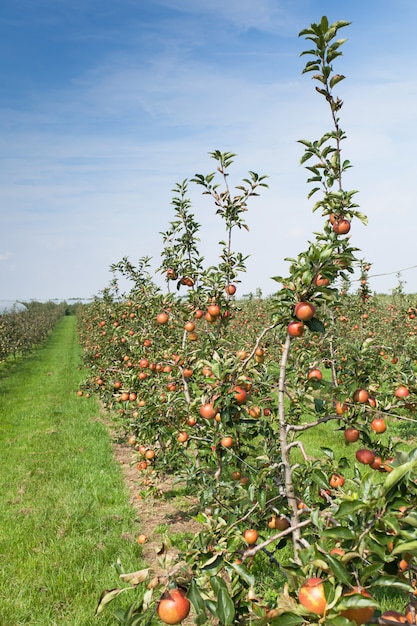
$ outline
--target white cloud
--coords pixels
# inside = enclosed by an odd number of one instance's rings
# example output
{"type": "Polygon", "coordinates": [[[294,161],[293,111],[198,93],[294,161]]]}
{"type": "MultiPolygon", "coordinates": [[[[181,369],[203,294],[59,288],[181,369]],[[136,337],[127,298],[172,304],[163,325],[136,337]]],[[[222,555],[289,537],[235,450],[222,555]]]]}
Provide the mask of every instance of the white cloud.
{"type": "MultiPolygon", "coordinates": [[[[195,45],[206,19],[193,13],[198,3],[185,0],[163,0],[160,4],[188,12],[183,29],[166,37],[167,25],[156,31],[153,49],[108,49],[99,61],[87,66],[73,81],[28,95],[24,111],[4,107],[0,112],[0,151],[6,155],[0,173],[2,189],[2,248],[14,252],[1,263],[10,298],[91,296],[107,284],[109,265],[127,255],[133,261],[149,253],[157,259],[161,245],[160,233],[172,218],[171,190],[178,181],[216,168],[206,153],[217,148],[238,153],[231,177],[236,184],[249,169],[269,175],[270,188],[250,205],[247,218],[251,233],[240,233],[236,239],[250,256],[243,291],[254,291],[259,285],[266,294],[276,288],[269,276],[286,273],[285,256],[296,256],[323,222],[318,214],[311,215],[311,202],[307,201],[306,171],[297,165],[303,149],[296,141],[300,138],[315,139],[330,127],[328,113],[308,75],[303,77],[288,70],[286,58],[271,46],[270,77],[230,64],[219,66],[214,58],[201,57],[195,45]],[[191,18],[199,22],[188,49],[184,35],[191,18]]],[[[355,165],[346,178],[347,186],[359,189],[358,201],[371,220],[369,230],[359,225],[352,229],[353,242],[362,248],[364,256],[386,272],[413,265],[415,221],[414,194],[415,167],[412,156],[417,137],[413,111],[417,110],[417,91],[413,76],[412,57],[403,59],[395,74],[376,46],[371,59],[361,65],[362,59],[344,62],[348,79],[340,86],[345,105],[341,112],[342,126],[346,130],[345,155],[355,165]]],[[[284,3],[260,1],[252,16],[249,2],[220,3],[215,0],[203,5],[213,19],[235,22],[236,29],[273,29],[298,16],[284,3]]],[[[202,199],[198,190],[191,190],[197,220],[203,224],[202,247],[210,262],[216,262],[217,241],[223,236],[209,204],[202,199]]],[[[377,289],[389,289],[396,282],[392,277],[378,280],[377,289]]],[[[410,274],[407,287],[417,292],[417,274],[410,274]]],[[[302,67],[292,48],[291,63],[302,67]]]]}

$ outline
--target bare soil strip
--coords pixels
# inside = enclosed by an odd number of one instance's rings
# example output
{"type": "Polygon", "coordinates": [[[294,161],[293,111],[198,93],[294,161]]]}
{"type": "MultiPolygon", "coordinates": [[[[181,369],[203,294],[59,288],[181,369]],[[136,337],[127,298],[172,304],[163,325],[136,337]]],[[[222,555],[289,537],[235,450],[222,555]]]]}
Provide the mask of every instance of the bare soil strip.
{"type": "MultiPolygon", "coordinates": [[[[192,516],[192,511],[198,502],[193,498],[187,498],[187,511],[184,506],[180,508],[175,497],[166,497],[173,492],[173,480],[167,476],[164,480],[153,479],[154,491],[159,496],[148,494],[144,498],[139,491],[147,489],[140,484],[139,472],[136,467],[137,459],[137,454],[132,447],[114,442],[113,447],[116,460],[120,464],[124,478],[130,494],[130,503],[137,513],[140,525],[137,533],[147,535],[147,540],[143,547],[143,558],[156,575],[163,575],[167,573],[159,566],[157,554],[160,550],[162,542],[162,537],[157,531],[158,527],[165,526],[169,527],[168,537],[172,538],[177,534],[189,532],[196,533],[201,530],[201,526],[192,516]]],[[[173,560],[179,551],[172,547],[168,553],[173,560]]],[[[180,501],[184,504],[183,496],[180,501]]]]}

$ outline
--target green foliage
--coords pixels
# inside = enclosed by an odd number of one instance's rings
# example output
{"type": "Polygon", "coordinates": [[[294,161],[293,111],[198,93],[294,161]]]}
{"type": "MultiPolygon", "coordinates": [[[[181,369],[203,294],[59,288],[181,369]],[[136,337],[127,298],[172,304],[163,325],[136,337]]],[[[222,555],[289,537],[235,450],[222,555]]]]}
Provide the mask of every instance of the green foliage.
{"type": "Polygon", "coordinates": [[[35,302],[26,303],[27,310],[16,312],[7,312],[0,316],[0,362],[5,361],[11,357],[16,357],[20,355],[25,355],[31,352],[35,347],[46,339],[57,322],[65,313],[67,308],[65,303],[57,304],[50,302],[45,303],[35,302]]]}
{"type": "Polygon", "coordinates": [[[408,576],[400,576],[398,557],[408,550],[414,559],[416,546],[414,508],[417,503],[415,451],[392,436],[391,421],[411,416],[417,404],[414,310],[397,295],[401,305],[385,310],[385,303],[374,301],[366,280],[370,265],[358,260],[348,235],[352,223],[367,221],[354,202],[356,191],[343,189],[343,177],[351,163],[341,159],[341,144],[348,138],[340,126],[341,101],[332,91],[345,77],[333,72],[333,62],[340,57],[344,39],[337,39],[339,30],[349,24],[343,20],[330,25],[326,18],[299,33],[316,46],[302,53],[313,57],[304,68],[320,85],[315,88],[329,106],[332,128],[316,141],[301,140],[312,195],[322,192],[312,211],[322,210],[325,226],[299,255],[289,259],[289,276],[274,278],[284,286],[265,302],[250,297],[245,303],[234,298],[235,283],[245,267],[245,257],[232,249],[232,231],[247,227],[244,217],[248,201],[267,183],[252,171],[232,193],[228,178],[235,154],[217,151],[211,153],[218,170],[207,175],[196,174],[193,179],[212,200],[225,229],[218,266],[205,268],[197,246],[199,229],[188,199],[188,180],[177,186],[174,202],[176,218],[163,236],[165,245],[161,270],[180,287],[190,287],[186,295],[143,289],[112,299],[110,292],[87,310],[80,324],[89,376],[84,388],[98,392],[105,406],[117,414],[125,437],[134,435],[138,453],[138,469],[152,489],[154,472],[174,474],[199,501],[197,520],[203,528],[182,549],[175,567],[167,572],[166,580],[142,581],[135,611],[120,619],[150,622],[161,591],[174,582],[186,586],[198,625],[213,620],[222,624],[248,623],[348,625],[342,611],[360,606],[379,609],[377,588],[397,589],[404,604],[416,583],[415,566],[405,567],[408,576]],[[322,577],[327,603],[323,618],[309,612],[297,596],[306,577],[322,577]],[[349,296],[345,293],[357,265],[361,273],[359,292],[349,296]],[[347,444],[343,436],[349,426],[357,430],[358,444],[347,444]],[[387,434],[375,429],[374,418],[388,422],[387,434]],[[407,394],[399,398],[394,394],[399,382],[407,386],[407,394]],[[265,587],[265,561],[273,590],[265,587]],[[364,587],[372,591],[371,598],[356,592],[364,587]],[[246,530],[256,531],[253,544],[247,539],[246,530]],[[290,334],[294,320],[298,334],[290,334]],[[167,313],[159,324],[157,313],[167,313]],[[366,464],[359,450],[366,449],[366,464]]]}
{"type": "Polygon", "coordinates": [[[200,255],[198,248],[198,239],[197,234],[201,226],[195,221],[194,216],[191,212],[191,201],[185,197],[188,191],[188,181],[177,184],[174,190],[177,194],[173,199],[172,203],[175,209],[177,219],[171,222],[171,228],[162,234],[165,246],[163,253],[163,264],[160,270],[164,271],[167,281],[177,280],[177,290],[183,285],[195,288],[198,284],[199,275],[203,268],[203,259],[200,255]]]}

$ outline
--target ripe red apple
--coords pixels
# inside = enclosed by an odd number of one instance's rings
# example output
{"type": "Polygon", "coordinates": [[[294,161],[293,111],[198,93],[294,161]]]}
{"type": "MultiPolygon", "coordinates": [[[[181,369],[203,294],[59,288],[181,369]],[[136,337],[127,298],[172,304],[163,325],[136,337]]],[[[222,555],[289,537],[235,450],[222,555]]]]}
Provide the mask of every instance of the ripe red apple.
{"type": "Polygon", "coordinates": [[[290,527],[290,523],[288,519],[284,516],[278,516],[278,517],[274,515],[268,523],[269,528],[274,529],[276,529],[282,531],[286,530],[290,527]]]}
{"type": "Polygon", "coordinates": [[[379,418],[374,418],[371,423],[370,426],[372,430],[376,433],[380,434],[386,431],[386,424],[385,420],[381,417],[379,418]]]}
{"type": "Polygon", "coordinates": [[[308,610],[318,615],[323,615],[326,609],[327,603],[322,579],[317,577],[313,577],[306,580],[302,585],[299,591],[298,598],[299,602],[308,610]]]}
{"type": "Polygon", "coordinates": [[[367,465],[371,465],[375,460],[375,455],[371,450],[365,449],[361,449],[356,451],[356,459],[361,463],[367,465]]]}
{"type": "Polygon", "coordinates": [[[248,545],[252,545],[255,544],[258,538],[258,533],[256,529],[246,529],[243,534],[243,536],[248,545]]]}
{"type": "Polygon", "coordinates": [[[359,432],[356,428],[350,427],[348,427],[344,432],[344,436],[347,442],[352,443],[352,442],[356,442],[359,438],[359,432]]]}
{"type": "Polygon", "coordinates": [[[351,226],[350,221],[345,218],[339,220],[334,222],[333,226],[333,230],[336,234],[341,235],[347,234],[350,230],[351,226]]]}
{"type": "Polygon", "coordinates": [[[368,403],[372,408],[376,408],[377,404],[376,399],[374,396],[369,395],[368,398],[368,403]]]}
{"type": "Polygon", "coordinates": [[[330,281],[329,280],[328,278],[324,277],[320,274],[318,274],[314,277],[313,282],[317,287],[328,286],[330,281]]]}
{"type": "Polygon", "coordinates": [[[308,302],[302,302],[297,303],[295,307],[294,313],[297,318],[302,321],[307,321],[313,318],[316,311],[316,307],[312,304],[308,302]]]}
{"type": "Polygon", "coordinates": [[[175,280],[177,277],[177,275],[174,269],[171,268],[166,271],[166,275],[167,279],[171,280],[175,280]]]}
{"type": "Polygon", "coordinates": [[[191,607],[190,602],[186,597],[185,592],[178,588],[174,588],[165,592],[162,597],[158,605],[157,610],[158,615],[161,621],[167,624],[177,624],[184,620],[188,615],[191,607]]]}
{"type": "Polygon", "coordinates": [[[217,411],[214,407],[212,403],[207,403],[202,405],[201,405],[199,410],[201,417],[205,418],[206,419],[214,419],[217,413],[217,411]]]}
{"type": "Polygon", "coordinates": [[[364,389],[363,388],[359,388],[354,392],[353,397],[353,401],[359,403],[364,403],[368,402],[369,396],[368,392],[364,389]]]}
{"type": "Polygon", "coordinates": [[[162,312],[157,315],[156,320],[159,324],[165,324],[168,322],[169,318],[168,314],[166,312],[162,312]]]}
{"type": "Polygon", "coordinates": [[[207,309],[207,313],[212,317],[217,318],[220,314],[220,307],[216,304],[211,304],[213,305],[209,305],[207,309]]]}
{"type": "Polygon", "coordinates": [[[289,335],[293,337],[300,337],[303,335],[304,331],[304,325],[302,321],[293,321],[288,324],[287,329],[289,335]]]}
{"type": "Polygon", "coordinates": [[[337,401],[335,405],[335,410],[338,415],[343,415],[349,408],[347,404],[343,402],[339,401],[337,401]]]}
{"type": "Polygon", "coordinates": [[[401,385],[395,390],[395,394],[394,395],[398,398],[403,398],[408,396],[409,395],[409,391],[407,387],[403,385],[401,385]]]}
{"type": "Polygon", "coordinates": [[[236,404],[241,405],[245,403],[247,399],[247,391],[241,386],[236,386],[234,388],[233,387],[234,397],[236,404]]]}
{"type": "Polygon", "coordinates": [[[317,368],[313,368],[315,369],[310,370],[308,374],[308,379],[312,379],[314,380],[321,381],[323,377],[321,371],[317,368]]]}
{"type": "Polygon", "coordinates": [[[334,489],[336,489],[343,486],[345,482],[345,478],[342,475],[338,474],[332,474],[332,475],[329,481],[329,485],[334,489]]]}

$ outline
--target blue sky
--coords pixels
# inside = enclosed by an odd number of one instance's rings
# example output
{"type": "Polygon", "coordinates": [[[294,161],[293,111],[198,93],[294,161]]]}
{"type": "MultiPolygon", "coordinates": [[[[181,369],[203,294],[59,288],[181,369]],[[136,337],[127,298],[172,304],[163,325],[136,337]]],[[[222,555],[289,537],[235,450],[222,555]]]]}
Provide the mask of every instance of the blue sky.
{"type": "MultiPolygon", "coordinates": [[[[94,296],[111,280],[109,266],[126,256],[133,262],[149,254],[154,268],[159,265],[162,242],[161,234],[173,217],[172,190],[177,182],[215,169],[208,153],[216,149],[237,153],[229,182],[237,185],[249,170],[268,175],[270,188],[248,206],[247,221],[250,231],[238,233],[234,246],[250,256],[239,292],[244,294],[260,288],[265,296],[277,288],[270,276],[287,273],[286,257],[295,257],[322,226],[322,217],[311,212],[305,170],[298,165],[303,150],[297,139],[315,139],[329,129],[328,110],[315,91],[310,75],[300,75],[306,59],[299,56],[306,44],[297,33],[326,14],[331,22],[342,18],[353,23],[341,32],[349,39],[335,68],[347,77],[337,91],[344,102],[340,122],[348,136],[343,153],[354,165],[345,178],[345,187],[357,189],[360,209],[369,216],[369,226],[353,225],[351,242],[361,249],[359,256],[372,263],[371,290],[388,293],[397,286],[399,270],[406,291],[417,294],[416,211],[417,79],[415,42],[416,0],[169,0],[2,0],[0,11],[0,299],[65,299],[94,296]]],[[[201,223],[202,250],[209,265],[216,262],[223,233],[212,206],[197,188],[189,188],[196,220],[201,223]]]]}

